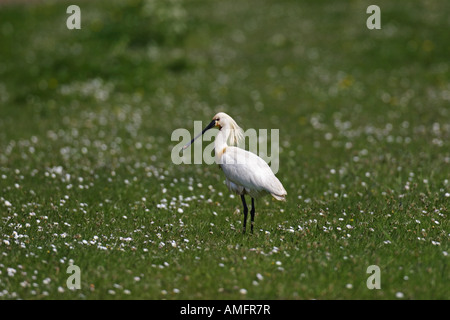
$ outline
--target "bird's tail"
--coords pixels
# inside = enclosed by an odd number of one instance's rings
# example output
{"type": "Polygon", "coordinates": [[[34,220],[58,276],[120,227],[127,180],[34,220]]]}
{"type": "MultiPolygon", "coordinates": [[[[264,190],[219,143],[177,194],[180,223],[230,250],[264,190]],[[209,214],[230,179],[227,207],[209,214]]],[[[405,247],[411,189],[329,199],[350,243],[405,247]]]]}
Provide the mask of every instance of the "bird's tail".
{"type": "Polygon", "coordinates": [[[287,193],[285,189],[279,180],[274,176],[272,177],[275,179],[272,179],[271,190],[269,191],[273,197],[277,200],[282,201],[286,201],[286,197],[287,193]]]}
{"type": "Polygon", "coordinates": [[[277,200],[282,201],[286,201],[286,194],[279,195],[272,193],[270,194],[277,200]]]}

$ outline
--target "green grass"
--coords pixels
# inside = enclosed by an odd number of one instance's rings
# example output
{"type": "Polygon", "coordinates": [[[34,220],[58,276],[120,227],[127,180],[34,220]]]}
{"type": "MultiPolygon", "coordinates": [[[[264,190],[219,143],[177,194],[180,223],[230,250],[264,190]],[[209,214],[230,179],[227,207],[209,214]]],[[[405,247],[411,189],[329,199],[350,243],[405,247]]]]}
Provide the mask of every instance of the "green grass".
{"type": "Polygon", "coordinates": [[[0,298],[8,299],[449,299],[450,126],[449,5],[448,1],[410,1],[400,4],[380,0],[382,30],[367,30],[367,1],[223,1],[153,1],[81,2],[82,30],[66,29],[66,4],[57,2],[3,6],[0,11],[0,298]],[[245,129],[280,129],[280,169],[277,175],[289,193],[285,204],[267,198],[257,199],[255,234],[243,234],[240,198],[230,196],[221,171],[214,165],[173,165],[170,154],[177,141],[170,141],[173,130],[181,127],[193,132],[193,121],[208,122],[217,111],[227,112],[245,129]],[[369,290],[366,285],[368,266],[379,265],[381,274],[381,290],[369,290]],[[70,263],[81,267],[81,289],[72,291],[66,285],[70,263]]]}

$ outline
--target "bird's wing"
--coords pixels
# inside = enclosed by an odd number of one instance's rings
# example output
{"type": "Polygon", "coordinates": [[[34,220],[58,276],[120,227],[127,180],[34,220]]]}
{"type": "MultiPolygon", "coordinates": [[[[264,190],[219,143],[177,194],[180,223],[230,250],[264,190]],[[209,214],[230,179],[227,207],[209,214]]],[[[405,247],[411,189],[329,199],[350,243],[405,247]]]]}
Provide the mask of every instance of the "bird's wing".
{"type": "Polygon", "coordinates": [[[266,191],[279,200],[283,200],[286,193],[286,191],[281,183],[264,160],[256,155],[243,149],[235,147],[227,147],[221,158],[221,166],[227,178],[234,183],[242,186],[249,190],[260,191],[266,191]]]}

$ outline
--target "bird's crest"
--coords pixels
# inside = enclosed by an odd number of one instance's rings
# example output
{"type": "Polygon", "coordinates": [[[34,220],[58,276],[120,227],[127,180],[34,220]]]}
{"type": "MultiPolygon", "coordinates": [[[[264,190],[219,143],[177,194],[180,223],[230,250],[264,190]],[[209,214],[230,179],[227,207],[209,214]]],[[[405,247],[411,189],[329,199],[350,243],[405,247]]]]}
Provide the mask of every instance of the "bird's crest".
{"type": "Polygon", "coordinates": [[[232,117],[231,117],[227,114],[223,112],[219,112],[219,113],[215,115],[213,119],[217,119],[219,122],[220,131],[221,130],[227,131],[225,133],[228,138],[227,144],[230,145],[237,145],[243,140],[244,136],[243,130],[239,127],[232,117]]]}
{"type": "Polygon", "coordinates": [[[239,127],[235,121],[230,117],[230,127],[227,129],[230,130],[229,137],[228,136],[229,145],[234,146],[232,145],[237,145],[243,140],[244,136],[243,129],[239,127]]]}

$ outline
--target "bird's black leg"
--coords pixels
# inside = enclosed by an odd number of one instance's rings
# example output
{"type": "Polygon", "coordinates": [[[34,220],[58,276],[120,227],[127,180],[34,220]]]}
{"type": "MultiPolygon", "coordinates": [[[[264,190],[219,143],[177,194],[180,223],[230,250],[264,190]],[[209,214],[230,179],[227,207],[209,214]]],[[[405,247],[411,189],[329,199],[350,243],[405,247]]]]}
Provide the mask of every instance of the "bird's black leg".
{"type": "Polygon", "coordinates": [[[251,198],[252,202],[252,208],[250,212],[251,216],[251,233],[253,233],[253,229],[255,214],[255,209],[254,198],[251,198]]]}
{"type": "Polygon", "coordinates": [[[246,223],[248,211],[248,209],[245,199],[244,195],[241,195],[241,199],[243,204],[244,210],[244,214],[243,229],[243,233],[245,233],[246,229],[246,223]]]}

